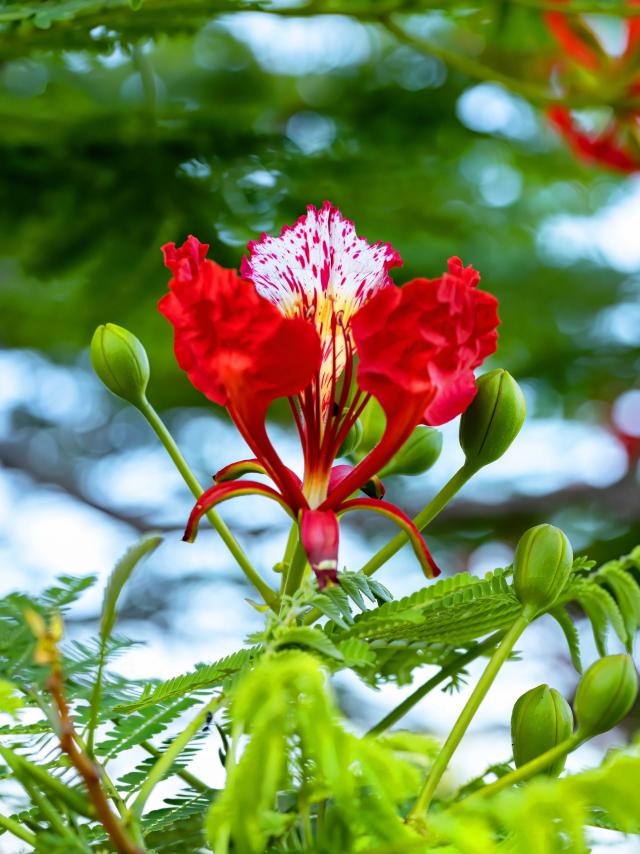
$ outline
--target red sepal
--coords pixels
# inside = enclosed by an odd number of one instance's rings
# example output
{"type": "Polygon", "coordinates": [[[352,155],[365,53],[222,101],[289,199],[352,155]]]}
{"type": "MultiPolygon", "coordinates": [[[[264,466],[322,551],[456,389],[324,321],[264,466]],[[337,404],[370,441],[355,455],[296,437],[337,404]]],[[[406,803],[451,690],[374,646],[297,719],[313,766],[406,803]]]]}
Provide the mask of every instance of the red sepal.
{"type": "Polygon", "coordinates": [[[336,514],[329,511],[303,509],[300,514],[300,537],[312,569],[318,581],[318,585],[321,590],[327,587],[338,583],[338,565],[339,527],[336,514]]]}
{"type": "Polygon", "coordinates": [[[398,524],[408,536],[425,575],[431,579],[437,577],[441,572],[434,560],[420,532],[411,519],[395,506],[383,500],[363,498],[364,499],[354,499],[346,501],[337,508],[336,515],[340,516],[347,512],[355,510],[369,510],[380,513],[398,524]]]}
{"type": "MultiPolygon", "coordinates": [[[[215,483],[222,483],[236,480],[246,474],[262,474],[269,477],[269,473],[263,464],[258,459],[254,458],[232,463],[224,467],[215,474],[213,478],[215,483]]],[[[297,475],[291,469],[287,469],[291,477],[301,488],[301,482],[297,475]]]]}
{"type": "Polygon", "coordinates": [[[235,497],[246,495],[259,495],[277,501],[294,520],[295,516],[280,494],[270,487],[254,481],[240,481],[228,483],[217,484],[204,492],[197,501],[192,510],[182,539],[187,542],[193,542],[197,534],[198,527],[201,517],[218,504],[235,497]]]}
{"type": "Polygon", "coordinates": [[[219,470],[213,477],[214,482],[218,484],[236,480],[246,474],[262,474],[268,476],[268,472],[262,463],[258,459],[254,458],[231,463],[219,470]]]}

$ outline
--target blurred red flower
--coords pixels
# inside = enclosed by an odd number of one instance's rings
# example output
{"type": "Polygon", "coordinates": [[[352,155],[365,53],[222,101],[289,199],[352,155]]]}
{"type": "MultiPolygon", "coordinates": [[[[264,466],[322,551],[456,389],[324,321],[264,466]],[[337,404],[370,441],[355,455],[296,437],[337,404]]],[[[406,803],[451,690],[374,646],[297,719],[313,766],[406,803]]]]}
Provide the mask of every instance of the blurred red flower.
{"type": "MultiPolygon", "coordinates": [[[[548,28],[563,51],[563,56],[555,65],[563,81],[570,82],[572,78],[580,78],[581,85],[592,80],[600,87],[608,85],[620,101],[629,101],[629,106],[617,105],[603,127],[596,129],[583,128],[570,109],[563,106],[550,107],[547,112],[550,121],[577,154],[584,159],[599,163],[619,171],[630,173],[640,169],[640,53],[640,16],[625,18],[624,23],[624,39],[621,51],[616,57],[606,51],[598,34],[589,21],[580,16],[566,14],[558,11],[550,11],[544,15],[548,28]]],[[[640,5],[640,0],[628,0],[628,6],[640,5]]]]}

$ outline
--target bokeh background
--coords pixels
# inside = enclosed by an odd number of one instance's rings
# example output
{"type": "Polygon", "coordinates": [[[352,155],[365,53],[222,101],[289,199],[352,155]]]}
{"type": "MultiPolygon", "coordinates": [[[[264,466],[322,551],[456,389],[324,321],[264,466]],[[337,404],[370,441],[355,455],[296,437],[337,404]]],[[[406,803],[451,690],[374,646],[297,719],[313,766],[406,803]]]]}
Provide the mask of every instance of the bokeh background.
{"type": "MultiPolygon", "coordinates": [[[[134,330],[149,352],[153,372],[149,394],[204,483],[216,469],[244,455],[243,444],[224,415],[193,390],[173,361],[171,330],[155,308],[167,282],[159,245],[195,233],[223,266],[238,266],[248,240],[295,220],[309,203],[335,202],[369,240],[391,241],[405,260],[394,279],[439,275],[451,254],[480,269],[484,287],[500,298],[502,322],[498,354],[485,367],[506,367],[525,390],[529,416],[520,437],[504,458],[478,475],[430,528],[429,545],[447,573],[509,565],[518,536],[530,525],[546,520],[565,528],[577,551],[604,562],[640,543],[638,460],[640,448],[640,178],[576,159],[543,114],[558,52],[536,0],[458,2],[155,0],[69,0],[28,4],[1,0],[0,22],[0,595],[16,588],[37,590],[59,573],[106,576],[115,559],[142,531],[165,531],[165,543],[132,581],[120,628],[143,642],[118,663],[123,673],[166,677],[234,650],[262,618],[244,600],[251,593],[214,533],[205,530],[192,547],[179,541],[192,498],[141,416],[103,389],[91,372],[87,347],[95,326],[109,320],[134,330]]],[[[577,681],[557,629],[541,621],[523,642],[524,661],[507,667],[468,740],[455,772],[466,776],[510,752],[507,720],[517,695],[549,678],[570,697],[577,681]]],[[[248,500],[224,506],[222,514],[266,579],[281,556],[289,525],[276,507],[248,500]]],[[[389,480],[390,496],[409,512],[418,511],[457,468],[461,458],[454,423],[444,429],[444,450],[436,466],[424,476],[389,480]]],[[[372,723],[408,691],[394,687],[375,694],[347,679],[338,679],[341,702],[358,727],[372,723]]],[[[346,524],[340,561],[355,569],[394,531],[362,518],[346,524]]],[[[410,715],[410,725],[442,733],[466,695],[432,695],[410,715]]],[[[398,596],[424,583],[405,549],[379,575],[398,596]]],[[[69,621],[72,634],[94,631],[100,598],[99,584],[69,621]]],[[[624,17],[594,18],[611,57],[621,50],[624,17]]],[[[596,123],[611,112],[606,93],[594,87],[581,121],[596,123]]],[[[620,736],[609,736],[572,756],[573,768],[586,764],[620,736]]],[[[296,461],[294,434],[277,421],[272,432],[284,454],[296,461]]],[[[590,11],[624,5],[594,1],[590,11]]]]}

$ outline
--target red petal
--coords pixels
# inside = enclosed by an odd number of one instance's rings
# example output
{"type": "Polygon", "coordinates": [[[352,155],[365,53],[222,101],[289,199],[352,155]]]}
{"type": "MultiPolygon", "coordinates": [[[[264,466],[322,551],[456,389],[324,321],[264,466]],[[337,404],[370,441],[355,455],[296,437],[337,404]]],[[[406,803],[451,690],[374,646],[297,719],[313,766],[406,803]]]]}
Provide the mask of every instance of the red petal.
{"type": "Polygon", "coordinates": [[[270,400],[299,393],[317,372],[320,360],[320,343],[314,327],[303,318],[284,318],[274,305],[258,295],[253,285],[241,279],[234,271],[225,269],[204,257],[207,247],[191,236],[181,248],[169,243],[164,248],[165,262],[175,275],[169,284],[170,292],[160,300],[159,309],[174,326],[176,358],[194,385],[217,404],[226,405],[234,388],[245,395],[255,395],[270,400]]]}
{"type": "Polygon", "coordinates": [[[435,280],[417,279],[394,291],[388,290],[376,296],[354,318],[353,329],[360,360],[358,375],[359,385],[376,396],[386,412],[395,414],[408,395],[424,397],[424,420],[431,424],[441,424],[461,414],[473,398],[474,370],[496,348],[498,319],[496,298],[476,288],[480,275],[471,267],[464,268],[459,258],[451,258],[447,273],[435,280]]]}
{"type": "Polygon", "coordinates": [[[569,17],[561,12],[553,11],[545,15],[546,24],[565,53],[581,65],[592,70],[597,70],[601,64],[602,57],[598,53],[594,46],[588,43],[595,37],[590,32],[582,21],[575,16],[569,17]]]}
{"type": "Polygon", "coordinates": [[[426,576],[431,579],[440,575],[440,570],[433,559],[427,546],[418,529],[410,518],[395,506],[385,501],[365,498],[346,501],[335,511],[338,516],[353,510],[369,510],[380,513],[395,522],[407,533],[416,555],[426,576]]]}
{"type": "Polygon", "coordinates": [[[580,129],[574,121],[569,110],[561,107],[547,109],[547,114],[552,123],[575,152],[584,159],[602,164],[616,170],[628,173],[636,172],[640,167],[640,160],[626,149],[622,144],[618,144],[617,139],[623,129],[622,124],[614,118],[608,127],[602,132],[598,134],[590,134],[580,129]]]}
{"type": "Polygon", "coordinates": [[[330,492],[334,489],[353,471],[354,467],[348,464],[341,464],[332,467],[329,480],[328,491],[330,492]]]}
{"type": "Polygon", "coordinates": [[[300,536],[312,569],[317,579],[320,589],[324,589],[329,584],[334,584],[338,582],[338,566],[339,527],[336,515],[330,511],[303,509],[300,514],[300,536]]]}
{"type": "Polygon", "coordinates": [[[280,494],[270,487],[260,483],[251,481],[240,481],[229,483],[217,484],[204,492],[197,501],[190,515],[183,538],[186,542],[193,542],[197,534],[198,527],[201,517],[218,504],[235,497],[246,495],[260,495],[276,501],[295,519],[290,507],[284,500],[280,494]]]}

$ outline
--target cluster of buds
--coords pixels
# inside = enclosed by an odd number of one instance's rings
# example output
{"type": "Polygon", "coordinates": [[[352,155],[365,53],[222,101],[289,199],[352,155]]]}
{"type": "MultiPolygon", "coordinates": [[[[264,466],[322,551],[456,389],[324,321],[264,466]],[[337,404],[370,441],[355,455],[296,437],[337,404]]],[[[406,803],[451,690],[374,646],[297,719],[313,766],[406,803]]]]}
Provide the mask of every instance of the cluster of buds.
{"type": "Polygon", "coordinates": [[[576,727],[574,732],[574,716],[568,703],[556,690],[546,685],[541,685],[528,691],[517,700],[511,717],[511,729],[514,763],[518,769],[548,753],[553,760],[539,770],[556,777],[562,770],[568,753],[584,741],[614,728],[630,713],[638,694],[638,679],[633,660],[628,654],[616,654],[597,659],[585,672],[577,688],[574,705],[576,727]]]}

